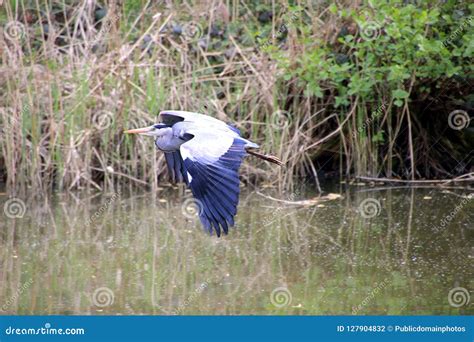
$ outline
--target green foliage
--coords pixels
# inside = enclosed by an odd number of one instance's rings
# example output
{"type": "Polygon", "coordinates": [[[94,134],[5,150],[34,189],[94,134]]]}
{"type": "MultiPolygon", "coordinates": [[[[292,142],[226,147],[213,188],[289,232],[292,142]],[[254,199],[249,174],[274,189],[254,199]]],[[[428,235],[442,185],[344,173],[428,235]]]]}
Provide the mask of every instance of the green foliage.
{"type": "Polygon", "coordinates": [[[335,45],[300,36],[298,41],[305,46],[304,53],[298,56],[295,67],[289,67],[289,56],[279,53],[272,55],[286,72],[285,79],[294,77],[305,86],[305,94],[320,97],[325,95],[321,90],[321,84],[330,84],[335,96],[335,107],[348,104],[353,97],[357,96],[362,100],[372,102],[383,98],[392,100],[396,106],[400,106],[410,97],[410,83],[417,87],[427,80],[442,80],[457,75],[461,76],[473,71],[472,54],[474,47],[473,17],[474,5],[465,5],[463,10],[455,9],[453,1],[448,2],[440,7],[435,7],[428,2],[416,5],[410,4],[406,5],[399,0],[371,1],[372,7],[368,6],[352,10],[340,9],[334,4],[330,7],[330,11],[346,22],[356,23],[358,28],[357,35],[345,34],[339,36],[335,45]],[[460,13],[464,15],[456,18],[456,13],[460,13]]]}
{"type": "MultiPolygon", "coordinates": [[[[350,111],[355,108],[355,120],[346,121],[344,144],[350,144],[356,158],[347,157],[347,150],[342,154],[351,161],[353,170],[357,174],[392,174],[392,161],[390,153],[406,156],[416,165],[416,155],[403,144],[401,148],[397,141],[408,129],[408,121],[423,122],[414,106],[429,95],[437,98],[441,88],[444,93],[458,88],[457,82],[465,82],[472,74],[474,67],[472,60],[474,48],[474,5],[462,4],[452,1],[436,4],[425,1],[410,2],[399,0],[374,0],[355,8],[334,4],[329,7],[326,16],[309,24],[304,22],[293,30],[292,44],[298,48],[267,51],[280,67],[283,80],[297,85],[304,96],[314,98],[314,103],[323,103],[326,114],[337,112],[341,114],[339,124],[350,111]],[[382,106],[384,110],[374,118],[375,109],[382,106]],[[393,151],[394,145],[402,150],[393,151]],[[388,159],[384,154],[389,151],[388,159]]],[[[414,145],[413,136],[430,135],[420,131],[402,139],[414,145]]],[[[419,130],[423,126],[410,124],[419,130]]],[[[412,170],[417,167],[411,165],[406,168],[412,170]]]]}

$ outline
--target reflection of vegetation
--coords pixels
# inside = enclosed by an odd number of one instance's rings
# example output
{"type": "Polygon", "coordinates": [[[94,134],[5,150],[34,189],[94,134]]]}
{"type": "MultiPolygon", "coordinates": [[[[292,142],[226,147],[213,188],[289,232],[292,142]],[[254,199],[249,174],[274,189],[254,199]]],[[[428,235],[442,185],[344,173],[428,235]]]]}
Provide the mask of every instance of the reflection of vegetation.
{"type": "Polygon", "coordinates": [[[458,284],[469,287],[471,282],[469,257],[455,258],[454,252],[464,250],[469,240],[469,230],[462,226],[469,221],[467,211],[459,213],[443,233],[430,230],[438,219],[453,207],[458,199],[435,192],[430,206],[411,207],[411,203],[421,202],[426,192],[385,191],[381,193],[370,193],[382,203],[383,210],[375,218],[365,219],[355,210],[367,194],[346,192],[344,201],[327,202],[324,206],[298,208],[286,206],[275,214],[271,225],[263,226],[264,218],[273,213],[275,202],[265,201],[259,196],[244,196],[237,220],[238,227],[225,238],[215,239],[202,232],[198,221],[187,220],[181,213],[181,199],[159,202],[147,196],[129,197],[124,194],[90,225],[86,226],[84,218],[89,217],[109,200],[62,198],[60,203],[40,208],[28,202],[29,214],[20,220],[7,220],[5,227],[0,230],[1,269],[6,270],[0,283],[0,298],[9,298],[29,279],[34,280],[5,312],[22,314],[101,313],[146,314],[327,314],[350,314],[361,304],[357,314],[439,314],[462,313],[465,308],[453,309],[447,302],[448,291],[458,284]],[[91,297],[95,290],[104,286],[113,292],[113,304],[102,308],[94,306],[91,297]],[[287,306],[277,307],[271,303],[270,296],[273,290],[280,287],[288,288],[293,299],[287,306]],[[269,208],[262,212],[256,208],[269,208]]]}
{"type": "Polygon", "coordinates": [[[154,156],[152,144],[122,137],[121,129],[149,124],[160,109],[171,108],[206,112],[219,118],[237,121],[242,130],[266,149],[282,156],[288,166],[283,175],[279,170],[247,169],[258,178],[288,184],[294,175],[315,175],[317,169],[338,170],[345,174],[426,175],[448,175],[467,172],[470,160],[459,161],[473,148],[469,145],[470,129],[459,132],[447,129],[447,115],[454,109],[471,110],[472,104],[472,28],[473,5],[448,0],[436,6],[429,2],[375,1],[354,8],[351,2],[313,6],[310,2],[298,8],[283,3],[241,2],[215,2],[214,7],[198,2],[191,9],[186,3],[166,5],[155,1],[124,1],[122,5],[108,8],[100,1],[53,1],[47,6],[35,2],[11,0],[0,11],[0,24],[16,29],[17,37],[4,36],[2,45],[0,87],[4,95],[0,100],[0,124],[4,129],[1,135],[0,177],[12,187],[73,189],[82,187],[109,188],[119,180],[139,184],[145,181],[157,189],[156,168],[162,179],[164,158],[154,156]],[[113,113],[109,126],[94,125],[96,113],[113,113]],[[287,124],[276,127],[273,123],[278,109],[290,115],[287,124]],[[321,145],[318,141],[340,127],[339,131],[321,145]],[[190,38],[187,28],[192,24],[199,36],[190,38]]]}

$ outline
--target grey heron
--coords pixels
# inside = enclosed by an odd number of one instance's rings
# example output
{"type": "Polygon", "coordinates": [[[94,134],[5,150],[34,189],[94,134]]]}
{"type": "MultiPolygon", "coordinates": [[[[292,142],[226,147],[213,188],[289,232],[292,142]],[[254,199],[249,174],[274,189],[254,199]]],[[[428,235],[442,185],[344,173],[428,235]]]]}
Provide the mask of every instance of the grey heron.
{"type": "Polygon", "coordinates": [[[123,133],[134,133],[154,137],[157,149],[164,152],[167,165],[172,181],[176,183],[183,182],[189,187],[198,204],[200,221],[210,234],[214,230],[219,238],[222,230],[227,235],[229,226],[233,226],[239,199],[239,170],[243,157],[249,154],[279,165],[284,165],[278,158],[256,152],[258,145],[242,137],[238,129],[218,119],[202,114],[190,112],[165,110],[159,113],[162,122],[148,127],[128,130],[123,133]]]}

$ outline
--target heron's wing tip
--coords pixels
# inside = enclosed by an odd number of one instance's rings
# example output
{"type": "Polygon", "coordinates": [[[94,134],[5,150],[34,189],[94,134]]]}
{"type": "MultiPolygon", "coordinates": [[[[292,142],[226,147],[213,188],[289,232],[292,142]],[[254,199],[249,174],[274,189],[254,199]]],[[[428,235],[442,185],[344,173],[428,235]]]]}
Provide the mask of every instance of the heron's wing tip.
{"type": "Polygon", "coordinates": [[[190,180],[189,185],[196,200],[200,202],[200,215],[201,221],[206,228],[214,230],[219,238],[222,231],[225,235],[234,224],[234,218],[237,213],[237,207],[239,200],[240,189],[239,186],[239,170],[242,160],[246,153],[244,147],[246,142],[239,138],[231,138],[228,147],[220,149],[222,155],[210,155],[210,148],[203,154],[203,141],[193,139],[188,142],[184,143],[181,147],[182,154],[186,171],[190,174],[190,180]]]}

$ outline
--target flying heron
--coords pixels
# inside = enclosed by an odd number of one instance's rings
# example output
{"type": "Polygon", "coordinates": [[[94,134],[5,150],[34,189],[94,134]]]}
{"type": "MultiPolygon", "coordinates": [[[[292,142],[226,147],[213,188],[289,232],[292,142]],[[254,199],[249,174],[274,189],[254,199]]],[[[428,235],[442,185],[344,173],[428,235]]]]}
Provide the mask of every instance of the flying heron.
{"type": "Polygon", "coordinates": [[[282,165],[281,161],[276,157],[262,154],[255,151],[259,146],[249,140],[242,138],[238,129],[222,121],[206,115],[183,111],[167,111],[159,112],[162,122],[148,127],[128,130],[123,133],[134,133],[154,137],[157,149],[164,152],[167,165],[172,181],[176,183],[183,182],[190,188],[194,197],[197,201],[200,219],[203,225],[212,235],[213,228],[219,238],[222,230],[227,235],[229,226],[233,226],[239,199],[239,170],[243,157],[250,154],[275,164],[282,165]]]}

